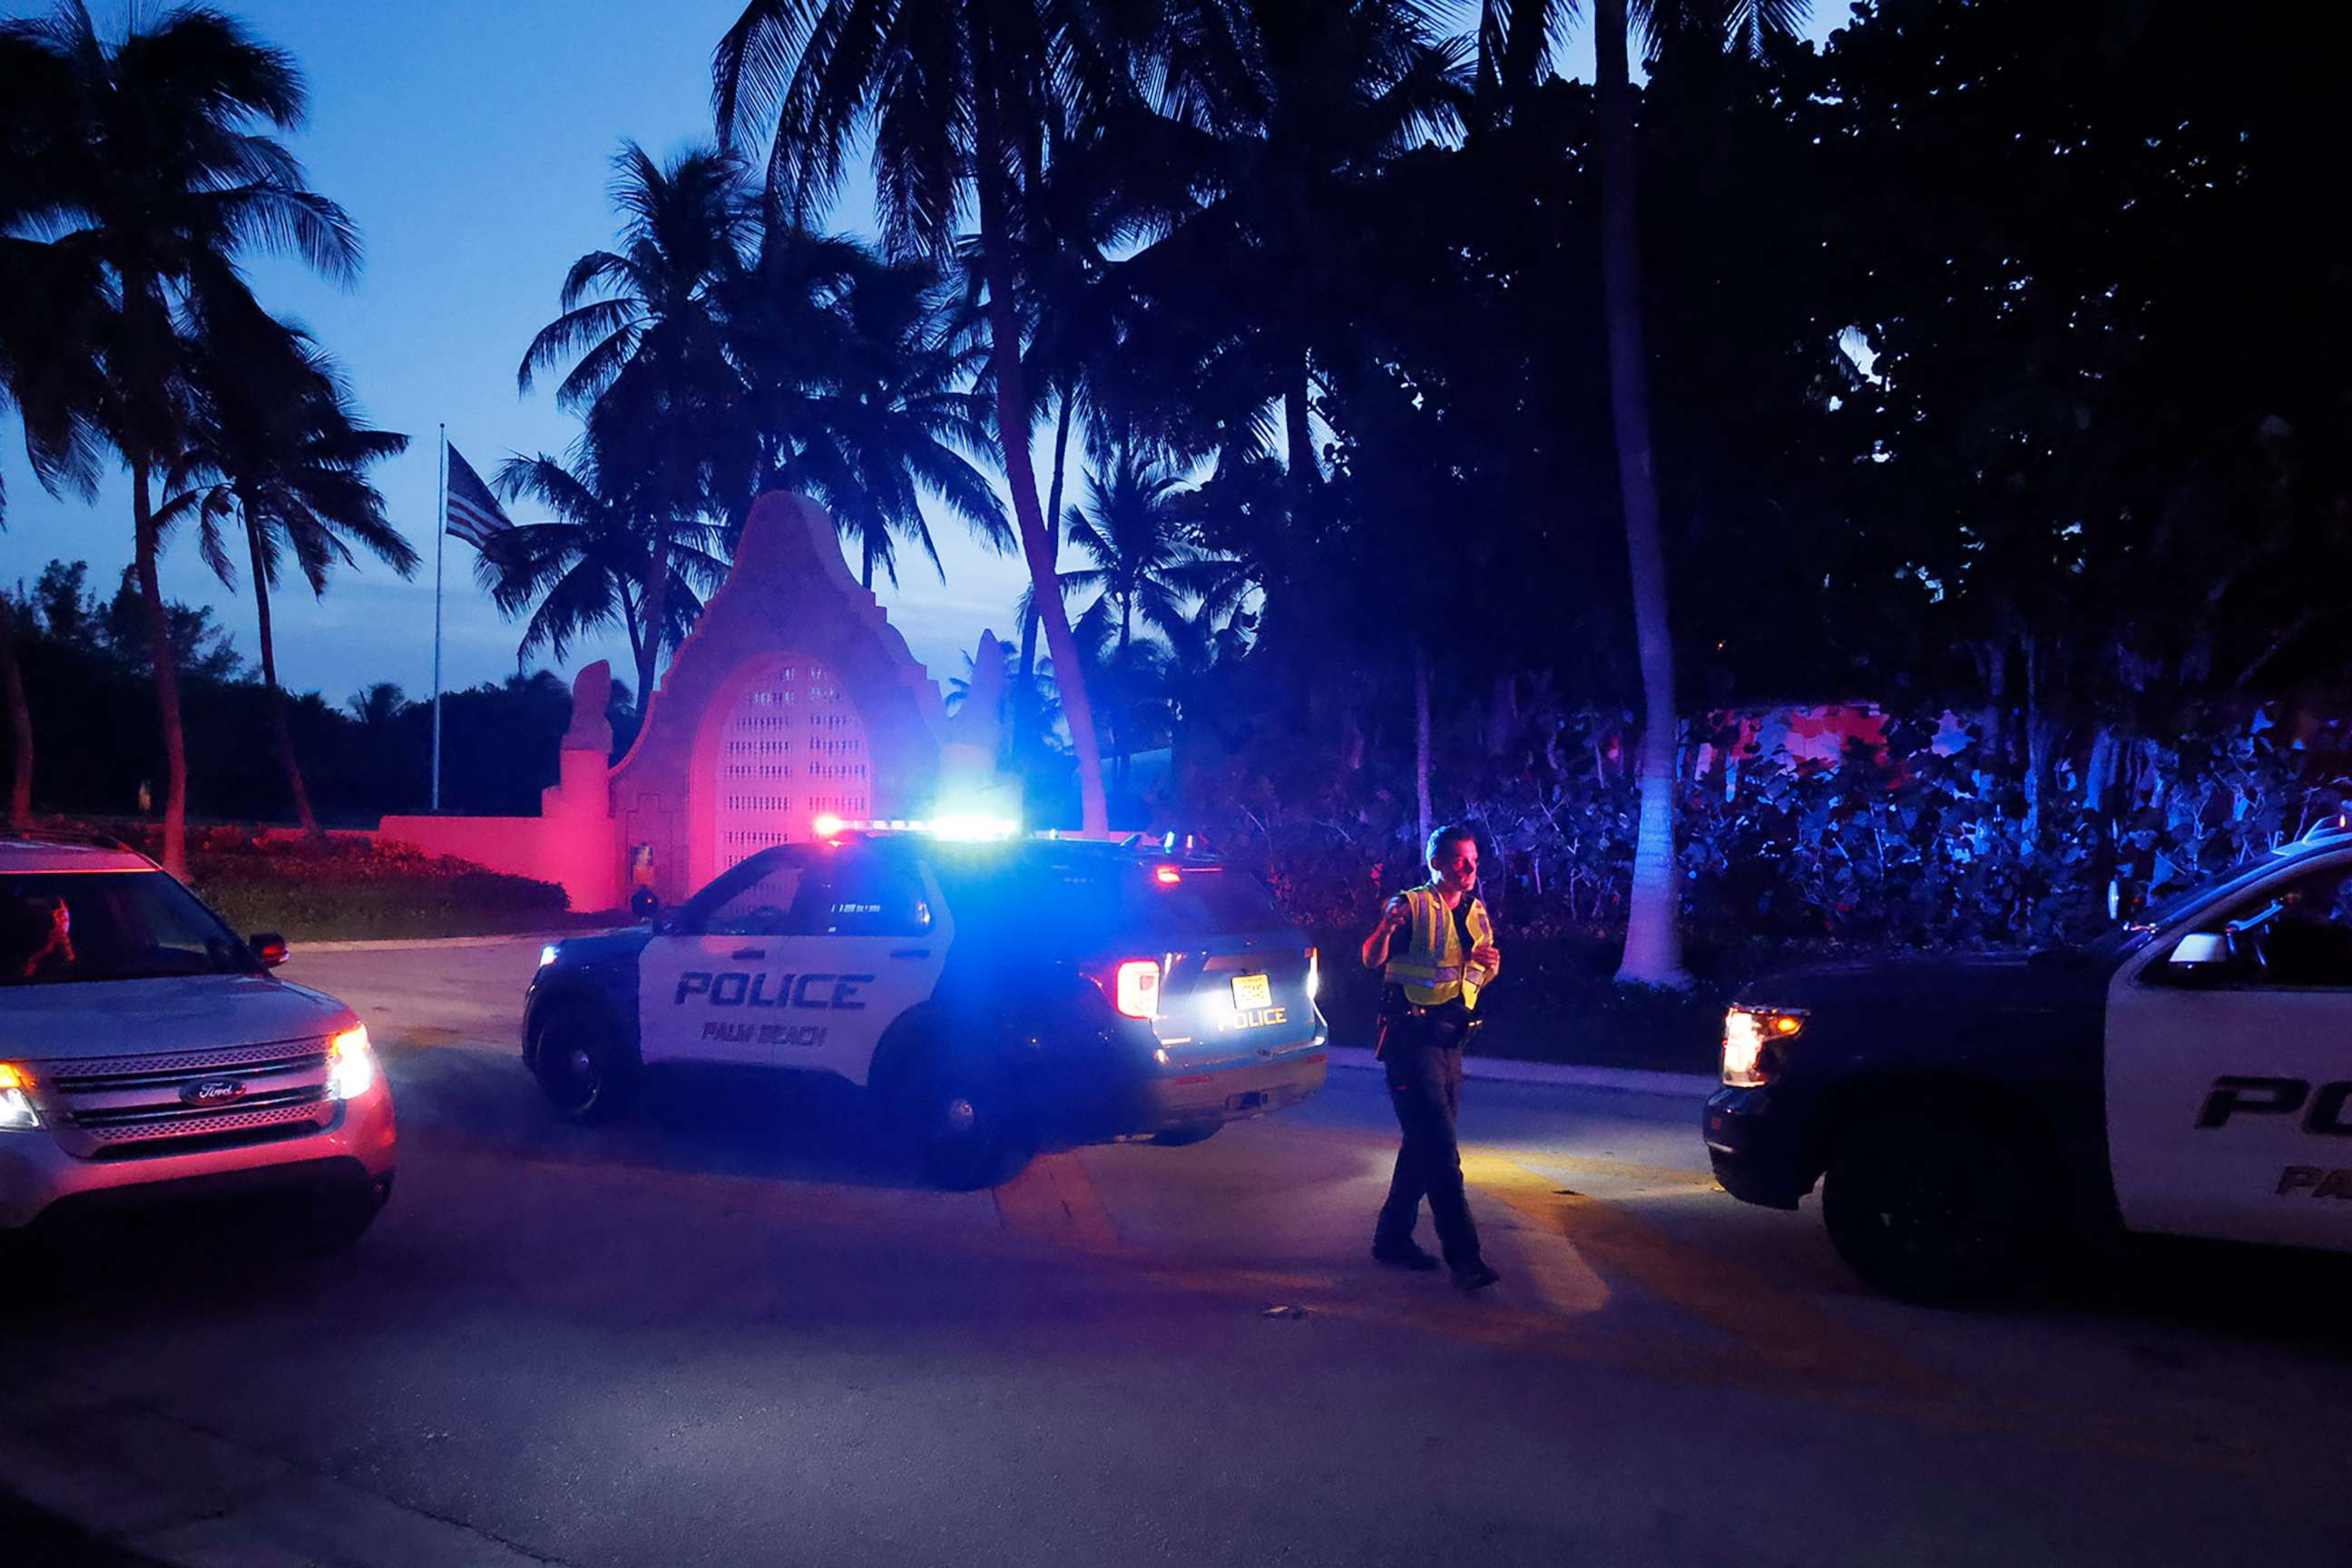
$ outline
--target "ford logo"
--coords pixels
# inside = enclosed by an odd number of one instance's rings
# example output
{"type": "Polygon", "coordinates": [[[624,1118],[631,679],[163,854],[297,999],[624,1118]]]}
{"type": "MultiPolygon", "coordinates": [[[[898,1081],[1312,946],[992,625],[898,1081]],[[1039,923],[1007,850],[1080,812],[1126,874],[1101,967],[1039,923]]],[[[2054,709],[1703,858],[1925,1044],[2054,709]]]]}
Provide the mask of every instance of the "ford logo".
{"type": "Polygon", "coordinates": [[[247,1092],[247,1086],[243,1081],[231,1079],[215,1079],[196,1082],[184,1087],[181,1092],[182,1100],[191,1105],[205,1105],[220,1103],[243,1097],[247,1092]]]}

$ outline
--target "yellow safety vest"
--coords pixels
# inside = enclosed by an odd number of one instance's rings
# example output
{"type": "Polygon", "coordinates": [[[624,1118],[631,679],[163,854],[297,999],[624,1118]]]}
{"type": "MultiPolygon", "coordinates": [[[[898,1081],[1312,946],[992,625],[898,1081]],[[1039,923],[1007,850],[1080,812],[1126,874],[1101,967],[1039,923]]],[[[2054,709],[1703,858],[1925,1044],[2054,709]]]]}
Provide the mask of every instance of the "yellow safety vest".
{"type": "MultiPolygon", "coordinates": [[[[1488,976],[1469,960],[1461,944],[1453,914],[1435,888],[1425,885],[1404,892],[1412,913],[1406,927],[1411,940],[1402,957],[1392,955],[1383,970],[1386,983],[1401,985],[1406,999],[1416,1005],[1437,1005],[1460,997],[1466,1010],[1475,1011],[1479,990],[1488,976]]],[[[1492,942],[1492,929],[1482,901],[1472,896],[1466,921],[1474,947],[1492,942]]]]}

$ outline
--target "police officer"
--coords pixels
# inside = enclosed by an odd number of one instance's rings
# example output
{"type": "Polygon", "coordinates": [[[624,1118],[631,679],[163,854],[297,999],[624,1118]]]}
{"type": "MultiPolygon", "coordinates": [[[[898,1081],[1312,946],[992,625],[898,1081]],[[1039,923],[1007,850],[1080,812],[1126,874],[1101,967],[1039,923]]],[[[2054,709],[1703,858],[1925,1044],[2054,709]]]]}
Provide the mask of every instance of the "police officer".
{"type": "Polygon", "coordinates": [[[1475,1026],[1479,991],[1499,973],[1499,954],[1484,905],[1474,894],[1479,855],[1474,833],[1464,826],[1448,826],[1433,834],[1425,849],[1430,880],[1392,899],[1361,948],[1365,967],[1385,969],[1379,1052],[1402,1135],[1390,1191],[1376,1225],[1371,1255],[1381,1262],[1406,1268],[1434,1271],[1439,1261],[1413,1242],[1413,1232],[1424,1195],[1454,1282],[1467,1292],[1496,1284],[1499,1275],[1485,1263],[1465,1193],[1455,1131],[1464,1046],[1475,1026]]]}

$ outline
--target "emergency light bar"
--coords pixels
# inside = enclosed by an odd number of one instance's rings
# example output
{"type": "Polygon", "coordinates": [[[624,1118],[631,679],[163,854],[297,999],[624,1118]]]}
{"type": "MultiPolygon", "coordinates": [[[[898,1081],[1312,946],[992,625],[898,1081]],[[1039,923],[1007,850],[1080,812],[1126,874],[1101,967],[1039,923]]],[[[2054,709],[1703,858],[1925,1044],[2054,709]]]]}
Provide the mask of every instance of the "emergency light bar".
{"type": "Polygon", "coordinates": [[[971,814],[947,815],[927,819],[846,819],[829,814],[816,816],[812,825],[816,838],[832,840],[845,832],[883,832],[919,833],[947,841],[977,842],[1009,840],[1019,836],[1021,826],[1015,819],[971,814]]]}

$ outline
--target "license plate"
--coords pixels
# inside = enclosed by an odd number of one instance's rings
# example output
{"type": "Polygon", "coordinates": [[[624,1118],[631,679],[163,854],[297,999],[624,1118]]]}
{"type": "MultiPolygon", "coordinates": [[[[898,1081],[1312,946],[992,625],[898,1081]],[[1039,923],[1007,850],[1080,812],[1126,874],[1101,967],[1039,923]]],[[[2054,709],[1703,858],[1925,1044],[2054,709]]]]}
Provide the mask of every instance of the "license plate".
{"type": "Polygon", "coordinates": [[[1234,1008],[1244,1012],[1267,1008],[1273,1004],[1269,978],[1265,974],[1236,975],[1231,982],[1234,1008]]]}

